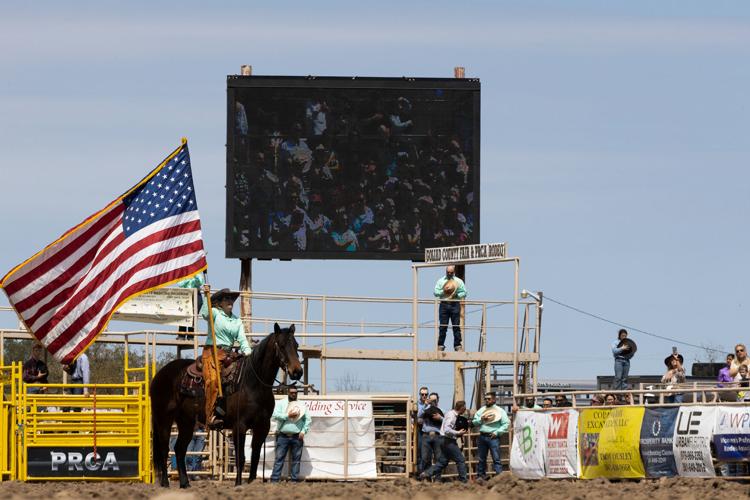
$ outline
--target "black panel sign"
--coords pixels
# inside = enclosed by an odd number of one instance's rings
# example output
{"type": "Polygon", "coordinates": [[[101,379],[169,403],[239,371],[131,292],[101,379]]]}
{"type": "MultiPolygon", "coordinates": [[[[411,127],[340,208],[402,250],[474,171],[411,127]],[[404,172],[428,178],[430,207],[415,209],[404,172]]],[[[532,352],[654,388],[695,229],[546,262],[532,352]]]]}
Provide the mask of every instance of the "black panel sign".
{"type": "Polygon", "coordinates": [[[74,477],[86,478],[97,477],[139,477],[139,449],[135,447],[97,447],[96,454],[92,447],[29,447],[27,455],[27,473],[30,478],[63,477],[69,478],[74,477]]]}

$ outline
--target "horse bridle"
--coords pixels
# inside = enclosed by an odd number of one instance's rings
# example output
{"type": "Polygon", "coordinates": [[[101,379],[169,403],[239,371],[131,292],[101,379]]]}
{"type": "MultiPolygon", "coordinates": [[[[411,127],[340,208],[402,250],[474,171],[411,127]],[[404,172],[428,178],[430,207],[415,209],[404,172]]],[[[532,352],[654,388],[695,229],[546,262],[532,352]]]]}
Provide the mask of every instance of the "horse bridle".
{"type": "MultiPolygon", "coordinates": [[[[251,359],[248,364],[253,373],[259,382],[263,385],[267,387],[273,388],[280,387],[288,387],[296,385],[296,380],[285,384],[279,381],[278,377],[274,377],[274,382],[278,385],[269,384],[265,383],[255,370],[251,359]]],[[[279,363],[281,369],[288,375],[288,363],[285,361],[278,343],[276,339],[273,339],[274,343],[275,350],[275,354],[279,363]]]]}

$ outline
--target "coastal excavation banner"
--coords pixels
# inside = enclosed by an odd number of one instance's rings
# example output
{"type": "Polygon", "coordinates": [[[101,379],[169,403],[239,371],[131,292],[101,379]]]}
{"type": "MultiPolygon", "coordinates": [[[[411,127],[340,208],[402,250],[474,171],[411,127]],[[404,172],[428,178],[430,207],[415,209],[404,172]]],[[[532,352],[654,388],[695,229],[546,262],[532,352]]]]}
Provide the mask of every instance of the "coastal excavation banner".
{"type": "Polygon", "coordinates": [[[750,407],[744,406],[717,407],[713,440],[718,460],[734,462],[750,460],[750,407]]]}
{"type": "Polygon", "coordinates": [[[641,428],[640,441],[641,456],[645,467],[646,475],[651,478],[668,477],[678,475],[674,456],[673,441],[676,420],[679,408],[646,408],[641,428]]]}
{"type": "Polygon", "coordinates": [[[566,410],[557,412],[548,413],[546,453],[545,458],[545,464],[546,476],[552,478],[561,478],[578,477],[578,454],[577,450],[578,430],[578,410],[566,410]]]}
{"type": "Polygon", "coordinates": [[[715,477],[715,472],[712,461],[710,446],[716,408],[707,406],[688,406],[679,408],[675,429],[673,446],[678,475],[688,477],[715,477]]]}
{"type": "Polygon", "coordinates": [[[621,407],[612,409],[582,409],[579,418],[579,446],[582,478],[589,479],[600,477],[615,478],[645,478],[644,466],[639,453],[639,440],[644,411],[644,407],[621,407]]]}
{"type": "Polygon", "coordinates": [[[548,420],[548,414],[530,411],[518,411],[514,417],[513,434],[513,440],[511,449],[510,466],[513,473],[522,479],[537,479],[545,477],[545,449],[548,420]]]}

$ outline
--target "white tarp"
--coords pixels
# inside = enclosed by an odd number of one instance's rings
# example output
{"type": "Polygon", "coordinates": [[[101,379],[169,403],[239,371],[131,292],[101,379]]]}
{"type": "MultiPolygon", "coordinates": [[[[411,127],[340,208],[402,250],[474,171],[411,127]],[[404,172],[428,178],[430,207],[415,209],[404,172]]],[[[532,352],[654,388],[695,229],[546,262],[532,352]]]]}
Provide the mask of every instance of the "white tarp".
{"type": "Polygon", "coordinates": [[[130,299],[120,306],[113,316],[113,320],[191,327],[194,326],[194,289],[170,288],[160,288],[130,299]]]}
{"type": "Polygon", "coordinates": [[[561,478],[578,477],[579,473],[577,445],[578,441],[578,411],[571,409],[546,413],[548,419],[546,439],[545,469],[547,478],[561,478]]]}
{"type": "Polygon", "coordinates": [[[545,450],[548,416],[539,412],[519,410],[514,417],[513,430],[513,439],[510,458],[510,468],[514,475],[526,479],[536,479],[543,478],[545,474],[545,450]]]}
{"type": "Polygon", "coordinates": [[[673,448],[678,474],[684,477],[714,477],[715,475],[710,448],[716,408],[707,406],[684,406],[679,408],[673,439],[673,448]]]}
{"type": "MultiPolygon", "coordinates": [[[[321,479],[377,479],[375,445],[375,428],[371,401],[355,400],[348,401],[348,413],[345,409],[347,402],[343,400],[313,400],[299,400],[304,403],[312,419],[310,431],[305,437],[300,469],[300,478],[321,479]],[[345,452],[344,444],[348,433],[348,445],[345,452]]],[[[275,441],[276,423],[272,419],[271,432],[266,440],[265,477],[270,477],[275,459],[275,441]]],[[[251,442],[249,435],[246,444],[246,456],[250,458],[251,442]]],[[[288,476],[288,457],[281,476],[288,476]]]]}

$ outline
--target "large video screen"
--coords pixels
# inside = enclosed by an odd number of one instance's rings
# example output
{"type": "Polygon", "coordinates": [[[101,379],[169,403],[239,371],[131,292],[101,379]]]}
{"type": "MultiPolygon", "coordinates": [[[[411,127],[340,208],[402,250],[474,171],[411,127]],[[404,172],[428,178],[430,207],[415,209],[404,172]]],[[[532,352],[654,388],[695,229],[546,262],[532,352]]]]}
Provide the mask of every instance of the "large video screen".
{"type": "Polygon", "coordinates": [[[463,79],[228,76],[227,185],[227,220],[226,255],[231,258],[308,259],[389,259],[424,260],[424,248],[479,243],[479,147],[480,81],[463,79]]]}

